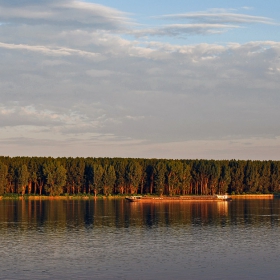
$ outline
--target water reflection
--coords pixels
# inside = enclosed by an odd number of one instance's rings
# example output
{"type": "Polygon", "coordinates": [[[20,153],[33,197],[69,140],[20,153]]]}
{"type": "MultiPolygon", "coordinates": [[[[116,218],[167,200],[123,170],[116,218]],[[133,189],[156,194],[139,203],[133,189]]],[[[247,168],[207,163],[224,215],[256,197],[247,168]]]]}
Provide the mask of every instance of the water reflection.
{"type": "Polygon", "coordinates": [[[188,202],[130,203],[123,200],[106,199],[97,201],[72,200],[20,201],[4,200],[0,201],[0,225],[1,279],[165,279],[279,279],[279,269],[280,233],[278,229],[280,217],[280,200],[235,200],[231,202],[188,202]]]}
{"type": "Polygon", "coordinates": [[[244,224],[256,226],[266,224],[274,225],[279,223],[280,211],[279,199],[269,200],[235,200],[231,202],[174,202],[140,203],[130,203],[123,200],[104,199],[104,200],[24,200],[17,201],[13,200],[6,200],[0,201],[0,218],[1,230],[6,228],[15,227],[21,230],[25,230],[36,227],[55,228],[76,228],[84,227],[88,228],[103,227],[127,228],[130,227],[166,227],[180,225],[196,226],[209,225],[225,226],[227,224],[244,224]]]}

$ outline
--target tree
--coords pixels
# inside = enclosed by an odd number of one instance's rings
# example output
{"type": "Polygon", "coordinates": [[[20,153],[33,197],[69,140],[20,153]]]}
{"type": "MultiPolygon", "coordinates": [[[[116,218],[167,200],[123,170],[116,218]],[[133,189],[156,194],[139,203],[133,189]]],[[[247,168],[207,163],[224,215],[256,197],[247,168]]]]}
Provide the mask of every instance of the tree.
{"type": "MultiPolygon", "coordinates": [[[[66,159],[67,179],[67,192],[70,193],[69,189],[71,189],[73,194],[76,193],[80,193],[82,188],[82,186],[84,186],[85,163],[83,159],[77,158],[71,158],[67,160],[66,159]]],[[[86,190],[83,191],[86,192],[86,190]]]]}
{"type": "Polygon", "coordinates": [[[193,194],[198,195],[199,191],[198,191],[200,179],[200,175],[198,165],[199,165],[199,161],[197,160],[191,163],[191,172],[192,182],[191,180],[192,184],[192,192],[190,193],[195,193],[193,194]]]}
{"type": "Polygon", "coordinates": [[[138,162],[134,160],[131,160],[128,164],[126,170],[126,181],[130,194],[133,194],[138,192],[138,188],[140,184],[142,175],[142,168],[138,162]]]}
{"type": "Polygon", "coordinates": [[[66,169],[57,161],[51,161],[49,162],[44,164],[43,167],[43,172],[46,179],[46,183],[45,188],[46,191],[50,196],[59,195],[63,193],[63,187],[65,186],[66,182],[66,169]]]}
{"type": "Polygon", "coordinates": [[[257,167],[256,163],[251,161],[247,161],[247,165],[245,167],[244,182],[245,180],[245,190],[243,190],[247,193],[254,193],[257,191],[259,182],[258,183],[259,177],[259,175],[257,171],[257,167]]]}
{"type": "Polygon", "coordinates": [[[5,192],[5,190],[7,183],[8,167],[6,165],[1,162],[0,163],[0,195],[3,195],[5,192]]]}
{"type": "Polygon", "coordinates": [[[166,165],[164,162],[160,161],[155,165],[154,174],[154,181],[155,185],[156,193],[160,195],[163,195],[165,186],[165,181],[166,165]]]}
{"type": "Polygon", "coordinates": [[[210,191],[211,195],[214,195],[217,191],[220,175],[221,169],[219,163],[220,162],[212,161],[211,162],[211,163],[209,175],[209,183],[210,191]]]}
{"type": "Polygon", "coordinates": [[[190,165],[186,164],[183,164],[183,168],[181,180],[181,191],[182,195],[185,195],[190,193],[191,189],[190,190],[191,178],[191,170],[190,165]]]}
{"type": "Polygon", "coordinates": [[[126,182],[126,161],[124,158],[123,160],[119,160],[115,163],[114,167],[116,175],[116,186],[118,193],[123,194],[124,194],[125,190],[126,182]]]}
{"type": "Polygon", "coordinates": [[[16,177],[17,177],[16,173],[16,169],[13,163],[14,162],[9,162],[8,169],[8,176],[7,174],[8,185],[7,192],[10,193],[15,193],[16,191],[16,177]]]}
{"type": "Polygon", "coordinates": [[[194,176],[196,186],[194,187],[196,188],[195,192],[196,194],[207,195],[208,193],[208,184],[211,170],[211,166],[207,160],[200,160],[194,164],[194,176]],[[200,191],[199,193],[198,186],[200,186],[200,191]]]}
{"type": "Polygon", "coordinates": [[[148,161],[150,162],[148,163],[147,164],[144,172],[145,174],[145,179],[146,187],[146,192],[152,194],[155,190],[155,160],[153,159],[148,161]]]}
{"type": "Polygon", "coordinates": [[[169,161],[167,164],[166,180],[167,184],[167,194],[169,195],[173,195],[180,192],[180,184],[182,180],[183,174],[183,164],[179,161],[169,161]]]}
{"type": "Polygon", "coordinates": [[[219,182],[219,188],[218,190],[219,194],[223,194],[227,192],[229,183],[230,183],[230,171],[227,163],[222,163],[220,175],[219,182]]]}
{"type": "Polygon", "coordinates": [[[273,192],[279,192],[280,190],[280,163],[278,162],[271,162],[271,187],[270,191],[273,192]]]}
{"type": "Polygon", "coordinates": [[[90,189],[93,190],[95,197],[97,196],[97,195],[100,191],[102,187],[102,181],[104,170],[101,164],[97,164],[95,163],[90,165],[90,175],[89,179],[90,189]]]}
{"type": "Polygon", "coordinates": [[[269,193],[270,184],[271,172],[270,166],[270,162],[266,161],[260,164],[260,167],[258,172],[259,174],[259,181],[258,192],[261,193],[269,193]]]}
{"type": "Polygon", "coordinates": [[[229,162],[230,172],[231,179],[230,186],[230,192],[233,193],[240,194],[242,193],[244,189],[244,184],[243,186],[244,180],[244,175],[245,161],[241,161],[233,160],[229,162]]]}
{"type": "Polygon", "coordinates": [[[102,177],[103,187],[103,194],[107,196],[110,194],[112,194],[114,186],[116,179],[116,175],[115,171],[114,166],[110,165],[106,165],[104,168],[103,179],[102,177]]]}
{"type": "MultiPolygon", "coordinates": [[[[150,170],[151,172],[151,169],[146,160],[140,160],[138,161],[141,167],[141,171],[140,188],[140,194],[143,194],[144,192],[144,188],[146,183],[148,183],[148,174],[150,170]]],[[[152,185],[151,183],[150,188],[152,185]]],[[[151,179],[150,177],[149,179],[151,179]]],[[[152,193],[151,191],[150,193],[152,193]]]]}
{"type": "Polygon", "coordinates": [[[28,185],[29,181],[29,173],[26,165],[24,164],[20,166],[17,171],[18,176],[17,181],[18,179],[18,184],[19,188],[18,191],[20,191],[22,195],[24,195],[26,190],[26,186],[28,185]]]}

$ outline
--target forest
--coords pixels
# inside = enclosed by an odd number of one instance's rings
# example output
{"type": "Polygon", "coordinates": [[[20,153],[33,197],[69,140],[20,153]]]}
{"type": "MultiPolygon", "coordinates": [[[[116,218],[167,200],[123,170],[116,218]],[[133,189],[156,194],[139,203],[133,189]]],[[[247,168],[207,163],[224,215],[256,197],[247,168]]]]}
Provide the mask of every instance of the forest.
{"type": "Polygon", "coordinates": [[[25,157],[10,157],[0,156],[0,195],[9,195],[13,194],[24,195],[47,195],[51,196],[64,195],[76,195],[83,194],[99,196],[143,194],[150,195],[208,195],[229,193],[230,194],[263,194],[280,192],[280,161],[222,160],[182,160],[127,158],[79,158],[25,157]]]}

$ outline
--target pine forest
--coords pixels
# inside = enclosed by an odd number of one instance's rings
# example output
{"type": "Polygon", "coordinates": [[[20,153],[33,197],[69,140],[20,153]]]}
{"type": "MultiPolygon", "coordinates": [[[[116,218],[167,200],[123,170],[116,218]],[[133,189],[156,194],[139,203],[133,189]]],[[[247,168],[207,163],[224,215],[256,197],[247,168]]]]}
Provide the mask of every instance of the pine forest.
{"type": "Polygon", "coordinates": [[[51,196],[66,195],[80,195],[84,194],[96,196],[127,195],[139,194],[144,195],[166,195],[170,196],[181,195],[208,195],[229,193],[230,194],[264,194],[280,192],[280,161],[210,160],[179,160],[157,159],[111,158],[62,158],[40,157],[2,157],[0,159],[0,195],[47,195],[51,196]]]}

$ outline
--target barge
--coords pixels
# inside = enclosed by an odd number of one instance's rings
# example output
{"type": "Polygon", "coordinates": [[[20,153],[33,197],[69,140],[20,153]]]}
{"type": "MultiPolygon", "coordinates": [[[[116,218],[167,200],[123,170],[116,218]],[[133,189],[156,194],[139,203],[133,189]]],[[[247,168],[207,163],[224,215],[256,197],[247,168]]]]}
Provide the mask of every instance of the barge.
{"type": "Polygon", "coordinates": [[[232,199],[231,197],[226,194],[224,195],[210,195],[190,196],[175,196],[157,197],[137,196],[129,196],[125,198],[127,201],[132,202],[153,202],[162,201],[166,202],[179,201],[231,201],[232,199]]]}

